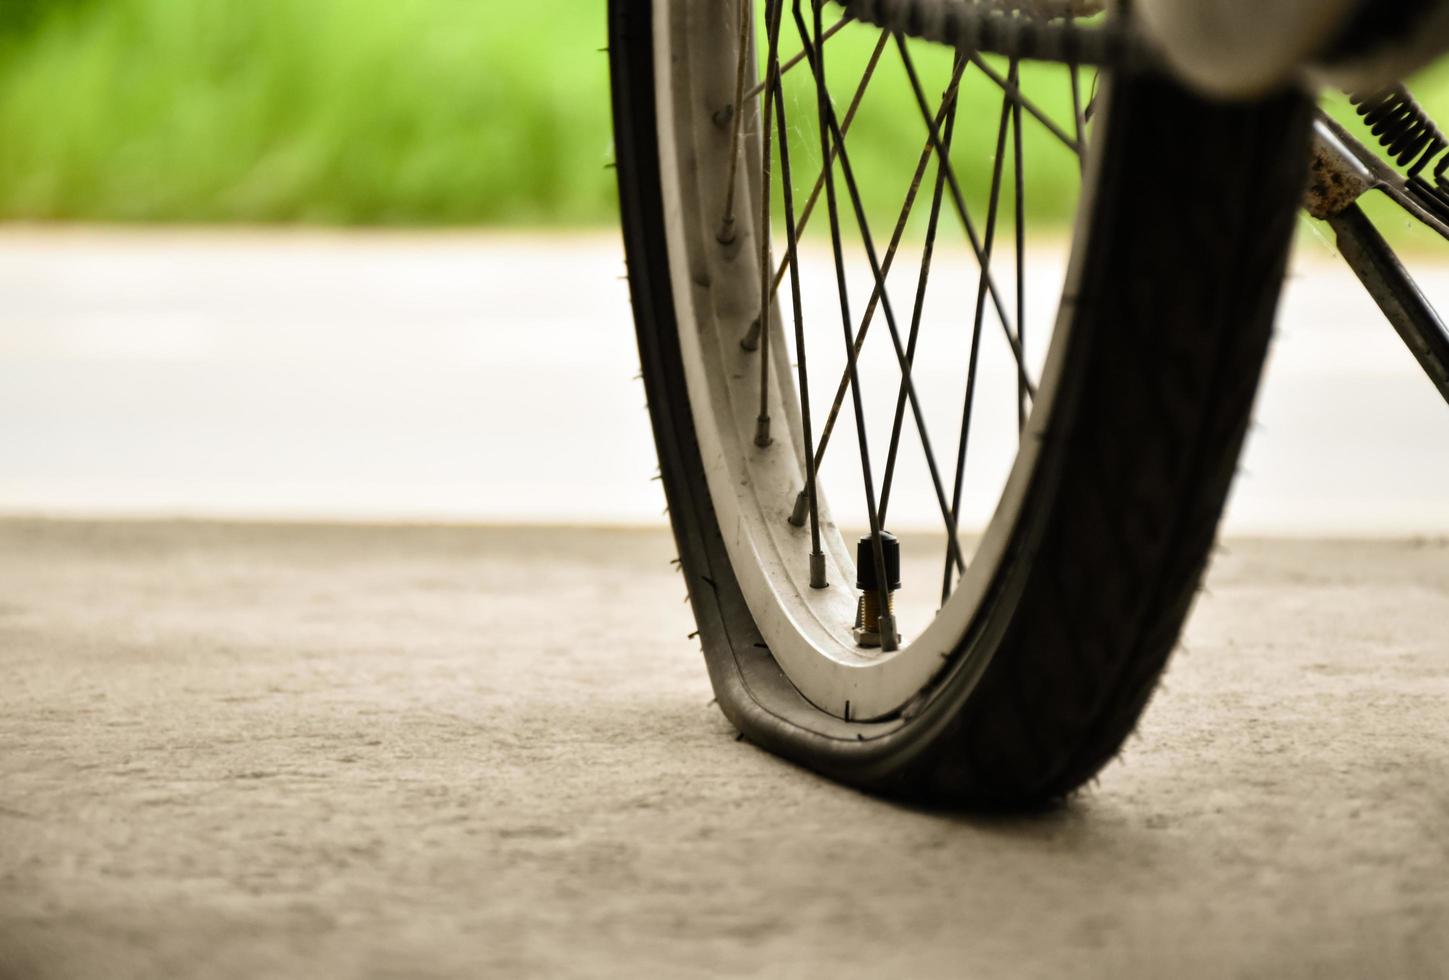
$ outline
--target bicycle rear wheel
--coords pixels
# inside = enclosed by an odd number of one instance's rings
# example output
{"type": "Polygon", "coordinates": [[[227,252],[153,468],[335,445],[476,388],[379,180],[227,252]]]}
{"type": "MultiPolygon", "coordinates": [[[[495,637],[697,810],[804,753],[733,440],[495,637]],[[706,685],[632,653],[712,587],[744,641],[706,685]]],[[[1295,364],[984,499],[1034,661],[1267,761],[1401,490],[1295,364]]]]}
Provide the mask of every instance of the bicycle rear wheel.
{"type": "MultiPolygon", "coordinates": [[[[832,35],[862,32],[876,67],[885,49],[907,69],[918,43],[847,20],[827,29],[810,8],[766,9],[757,47],[755,7],[612,0],[610,46],[621,211],[643,373],[670,513],[711,679],[724,713],[753,742],[849,784],[912,798],[987,806],[1032,805],[1071,793],[1115,754],[1145,705],[1187,615],[1233,475],[1268,340],[1306,166],[1308,99],[1297,92],[1238,106],[1207,103],[1155,74],[1107,74],[1095,101],[1089,138],[1053,121],[1026,96],[1020,62],[953,56],[934,114],[912,79],[921,114],[915,187],[928,187],[933,206],[920,268],[926,269],[939,214],[955,214],[978,265],[965,278],[977,303],[959,329],[972,340],[953,494],[930,463],[944,539],[946,597],[932,619],[895,650],[887,619],[881,649],[862,647],[856,625],[872,592],[888,610],[888,541],[881,518],[907,407],[923,449],[931,419],[912,384],[919,312],[908,339],[890,314],[888,264],[912,226],[907,212],[885,252],[870,243],[865,175],[852,171],[849,150],[871,144],[870,115],[837,114],[861,80],[831,75],[832,35]],[[1086,151],[1085,173],[1056,324],[1037,362],[988,269],[1006,181],[1001,163],[1028,116],[1086,151]],[[857,553],[831,517],[814,421],[804,361],[799,214],[784,193],[791,151],[818,138],[821,200],[830,217],[836,340],[846,362],[835,402],[863,476],[867,537],[857,553]],[[995,412],[1020,434],[974,551],[958,531],[965,459],[987,309],[999,319],[1015,395],[995,412]],[[902,380],[875,435],[878,450],[891,420],[886,476],[870,465],[870,404],[860,395],[865,333],[876,308],[890,330],[875,356],[899,368],[902,380]],[[972,138],[995,148],[985,223],[973,225],[958,169],[972,138]],[[1002,92],[1000,113],[954,115],[963,70],[974,69],[1002,92]],[[786,120],[784,73],[797,68],[816,126],[786,120]],[[793,18],[802,50],[799,60],[786,59],[779,37],[793,18]],[[869,270],[852,278],[840,257],[845,248],[867,252],[869,270]]],[[[1018,206],[1017,271],[1025,266],[1018,206]]],[[[918,275],[917,308],[931,277],[918,275]]]]}

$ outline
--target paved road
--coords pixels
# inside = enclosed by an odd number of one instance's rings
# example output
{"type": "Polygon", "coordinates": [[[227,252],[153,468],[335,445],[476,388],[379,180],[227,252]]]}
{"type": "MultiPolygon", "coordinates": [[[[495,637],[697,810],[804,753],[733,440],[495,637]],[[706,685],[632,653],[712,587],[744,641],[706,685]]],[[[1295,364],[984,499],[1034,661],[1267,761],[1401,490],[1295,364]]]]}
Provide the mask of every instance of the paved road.
{"type": "Polygon", "coordinates": [[[1233,543],[1218,560],[1186,642],[1127,755],[1069,808],[1031,818],[992,819],[908,809],[833,786],[736,741],[711,699],[664,533],[312,526],[10,522],[0,533],[0,977],[758,976],[1035,977],[1094,976],[1428,977],[1449,975],[1449,670],[1442,625],[1449,617],[1449,543],[1233,543]]]}
{"type": "MultiPolygon", "coordinates": [[[[659,523],[663,501],[648,479],[655,472],[617,236],[76,231],[0,230],[0,512],[392,517],[502,521],[659,523]]],[[[1449,533],[1449,412],[1367,298],[1332,255],[1311,243],[1302,248],[1230,522],[1239,533],[1361,534],[1449,533]]],[[[971,261],[939,248],[918,383],[940,447],[953,444],[976,275],[947,275],[971,261]]],[[[896,522],[935,522],[936,502],[911,436],[893,497],[896,522]]],[[[972,429],[972,465],[1003,464],[1016,433],[1014,409],[972,429]]],[[[1057,255],[1049,250],[1032,258],[1031,338],[1047,337],[1057,255]]],[[[864,361],[867,396],[892,400],[898,370],[880,334],[864,361]]],[[[1015,384],[1004,358],[988,355],[983,368],[983,404],[995,405],[990,388],[1015,384]]],[[[1449,307],[1449,267],[1415,263],[1429,292],[1449,307]]],[[[965,523],[980,526],[994,501],[989,493],[967,493],[965,523]]],[[[831,323],[830,293],[807,296],[809,323],[831,323]]],[[[838,453],[824,478],[852,490],[861,484],[838,453]]],[[[831,344],[810,353],[817,377],[829,373],[831,344]]],[[[835,494],[835,512],[850,520],[854,496],[835,494]]],[[[826,253],[804,256],[825,279],[826,253]]],[[[905,258],[894,275],[915,281],[905,258]]]]}

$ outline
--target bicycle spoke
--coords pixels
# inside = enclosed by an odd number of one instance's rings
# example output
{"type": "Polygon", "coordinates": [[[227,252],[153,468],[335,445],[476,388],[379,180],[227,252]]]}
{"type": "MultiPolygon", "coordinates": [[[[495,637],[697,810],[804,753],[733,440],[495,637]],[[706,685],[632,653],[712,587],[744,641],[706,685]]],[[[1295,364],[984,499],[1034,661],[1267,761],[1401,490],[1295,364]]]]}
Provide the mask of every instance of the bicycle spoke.
{"type": "Polygon", "coordinates": [[[753,8],[752,0],[737,0],[739,7],[737,40],[738,48],[735,88],[735,98],[732,109],[728,178],[725,191],[726,195],[720,226],[716,234],[717,240],[723,244],[732,244],[735,238],[735,224],[734,203],[740,153],[740,142],[744,102],[742,95],[749,52],[749,35],[750,15],[753,8]]]}
{"type": "MultiPolygon", "coordinates": [[[[884,271],[877,255],[859,189],[839,125],[831,106],[827,103],[822,107],[823,122],[838,147],[842,176],[845,180],[857,224],[880,298],[880,304],[903,377],[927,465],[944,521],[948,514],[944,490],[918,397],[910,373],[899,330],[885,285],[884,271]]],[[[820,89],[825,85],[821,54],[806,52],[820,89]]],[[[847,369],[854,378],[856,353],[847,327],[847,369]]],[[[956,562],[964,568],[964,562],[953,530],[948,539],[948,547],[956,562]]],[[[833,187],[833,169],[827,172],[827,191],[833,187]]],[[[797,1],[796,21],[804,34],[797,1]]],[[[918,190],[920,177],[919,171],[913,186],[918,190]]],[[[872,492],[871,508],[874,516],[875,510],[872,492]]],[[[801,40],[809,46],[808,37],[801,40]]]]}
{"type": "MultiPolygon", "coordinates": [[[[907,345],[907,361],[913,369],[927,286],[931,268],[945,186],[944,170],[938,165],[935,177],[931,204],[907,345]]],[[[895,474],[907,396],[904,377],[899,387],[880,499],[881,521],[885,523],[895,474]]],[[[946,117],[943,138],[945,147],[949,152],[954,132],[958,103],[953,97],[946,117]]],[[[964,57],[958,55],[953,68],[952,89],[956,88],[966,64],[964,57]]]]}
{"type": "MultiPolygon", "coordinates": [[[[1014,170],[1014,204],[1017,336],[1025,360],[1026,338],[1025,249],[1025,204],[1022,117],[1022,107],[1018,101],[1012,108],[1013,156],[1014,170]]],[[[1027,394],[1018,372],[1017,396],[1018,444],[1025,425],[1027,410],[1027,394]]]]}
{"type": "MultiPolygon", "coordinates": [[[[858,373],[852,357],[848,367],[871,538],[871,549],[882,621],[879,628],[881,649],[888,652],[897,648],[893,617],[889,615],[890,602],[878,514],[875,503],[863,404],[858,373]]],[[[844,341],[849,357],[852,329],[834,174],[834,167],[826,169],[825,187],[844,341]]],[[[819,46],[822,36],[820,11],[818,6],[814,9],[815,51],[807,54],[815,76],[822,160],[829,158],[827,119],[832,113],[828,98],[823,67],[823,51],[819,46]]],[[[808,45],[807,33],[800,9],[800,0],[794,0],[793,11],[797,26],[808,45]]],[[[842,146],[841,159],[844,168],[846,158],[842,146]]]]}
{"type": "MultiPolygon", "coordinates": [[[[1078,147],[1079,170],[1085,166],[1084,135],[1086,120],[1081,96],[1079,72],[1079,67],[1076,62],[1068,62],[1067,66],[1069,74],[1073,111],[1073,119],[1078,147]]],[[[1068,27],[1072,26],[1074,19],[1070,12],[1067,17],[1068,27]]]]}
{"type": "Polygon", "coordinates": [[[775,85],[775,103],[777,130],[782,134],[779,145],[782,195],[787,238],[786,262],[791,270],[791,298],[797,353],[796,366],[799,381],[803,445],[806,474],[805,494],[807,498],[811,541],[809,564],[810,586],[819,590],[828,586],[820,534],[808,372],[807,349],[805,338],[798,258],[798,235],[794,232],[795,222],[792,179],[788,139],[783,135],[789,132],[782,88],[777,77],[775,85]]]}
{"type": "MultiPolygon", "coordinates": [[[[759,238],[759,272],[761,297],[758,321],[762,326],[759,344],[760,361],[759,403],[754,444],[761,449],[771,444],[769,404],[769,345],[771,332],[768,327],[771,304],[770,273],[773,268],[770,243],[772,138],[771,111],[774,99],[780,88],[778,81],[778,41],[783,0],[771,0],[767,5],[768,33],[768,50],[763,113],[761,179],[762,190],[760,203],[761,215],[759,238]]],[[[788,132],[782,130],[779,135],[783,144],[788,138],[788,132]]]]}
{"type": "MultiPolygon", "coordinates": [[[[1008,95],[1003,99],[996,143],[985,233],[984,258],[979,279],[968,366],[967,381],[950,513],[950,529],[953,534],[958,524],[971,424],[987,293],[987,285],[998,216],[1007,130],[1012,114],[1012,99],[1008,95]]],[[[942,604],[950,597],[953,567],[948,555],[943,575],[942,604]]],[[[1013,59],[1009,76],[1014,82],[1017,76],[1017,63],[1013,59]]]]}

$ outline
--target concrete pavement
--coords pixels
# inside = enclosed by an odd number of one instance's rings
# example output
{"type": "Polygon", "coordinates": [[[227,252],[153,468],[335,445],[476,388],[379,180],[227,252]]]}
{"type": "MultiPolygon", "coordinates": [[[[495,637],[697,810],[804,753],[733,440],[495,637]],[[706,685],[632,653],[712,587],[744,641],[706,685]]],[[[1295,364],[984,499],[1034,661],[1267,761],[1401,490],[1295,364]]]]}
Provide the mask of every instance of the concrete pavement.
{"type": "Polygon", "coordinates": [[[537,976],[972,977],[1449,977],[1449,668],[1442,625],[1449,617],[1449,544],[1440,539],[1392,543],[1233,541],[1218,559],[1181,653],[1124,757],[1072,806],[1041,816],[1003,820],[908,809],[836,787],[737,741],[711,699],[666,533],[482,528],[4,521],[0,536],[0,978],[537,976]]]}

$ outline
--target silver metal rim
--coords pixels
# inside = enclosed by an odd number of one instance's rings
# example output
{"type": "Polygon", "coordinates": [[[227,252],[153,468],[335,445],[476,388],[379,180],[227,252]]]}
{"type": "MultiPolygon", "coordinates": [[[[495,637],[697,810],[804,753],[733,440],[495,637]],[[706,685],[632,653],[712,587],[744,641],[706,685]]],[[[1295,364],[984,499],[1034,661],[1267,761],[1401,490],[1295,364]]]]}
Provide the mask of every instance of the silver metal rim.
{"type": "MultiPolygon", "coordinates": [[[[968,631],[1000,569],[1049,432],[1069,334],[1081,256],[1074,246],[1056,326],[1018,453],[993,516],[956,590],[927,628],[890,653],[858,647],[849,635],[856,611],[854,560],[820,492],[819,518],[830,589],[810,588],[810,535],[787,522],[805,469],[799,399],[786,357],[776,357],[769,376],[770,397],[786,427],[766,450],[755,446],[758,360],[738,342],[757,315],[761,283],[756,266],[758,221],[743,220],[733,243],[722,246],[709,215],[718,215],[726,184],[730,134],[699,108],[731,104],[736,83],[735,4],[656,3],[652,14],[661,182],[665,213],[674,219],[667,231],[669,269],[689,401],[712,503],[735,574],[760,634],[788,678],[810,702],[832,715],[857,721],[895,714],[931,682],[968,631]]],[[[750,140],[736,184],[741,216],[756,215],[760,185],[758,126],[744,126],[750,140]]],[[[770,341],[776,350],[787,350],[784,324],[777,305],[770,310],[770,341]]]]}

